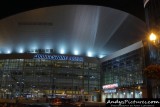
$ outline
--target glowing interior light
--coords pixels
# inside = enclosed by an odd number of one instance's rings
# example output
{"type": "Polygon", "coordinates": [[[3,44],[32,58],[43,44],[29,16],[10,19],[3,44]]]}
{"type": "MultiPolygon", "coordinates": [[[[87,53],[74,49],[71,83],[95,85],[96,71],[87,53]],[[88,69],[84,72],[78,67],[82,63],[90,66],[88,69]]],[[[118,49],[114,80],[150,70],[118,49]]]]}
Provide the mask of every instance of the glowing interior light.
{"type": "Polygon", "coordinates": [[[141,94],[142,94],[142,92],[138,93],[141,94]]]}

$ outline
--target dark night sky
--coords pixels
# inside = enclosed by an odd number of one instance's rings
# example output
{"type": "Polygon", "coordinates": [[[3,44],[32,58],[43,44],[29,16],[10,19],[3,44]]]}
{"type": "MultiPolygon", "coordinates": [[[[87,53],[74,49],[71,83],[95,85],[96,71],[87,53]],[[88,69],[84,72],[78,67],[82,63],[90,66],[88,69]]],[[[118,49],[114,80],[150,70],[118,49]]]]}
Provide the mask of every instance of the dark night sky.
{"type": "Polygon", "coordinates": [[[138,17],[143,20],[145,20],[144,15],[143,0],[1,0],[0,7],[0,19],[4,18],[11,15],[21,12],[33,9],[41,7],[51,6],[54,5],[71,4],[84,4],[98,5],[110,7],[122,10],[123,11],[133,14],[133,15],[138,17]]]}

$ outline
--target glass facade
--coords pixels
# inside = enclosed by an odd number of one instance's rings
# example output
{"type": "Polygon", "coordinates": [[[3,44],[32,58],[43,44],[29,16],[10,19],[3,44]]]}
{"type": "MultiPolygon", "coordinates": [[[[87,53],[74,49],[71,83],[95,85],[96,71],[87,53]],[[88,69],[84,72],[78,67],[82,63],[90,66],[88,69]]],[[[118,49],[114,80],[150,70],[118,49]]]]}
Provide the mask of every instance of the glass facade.
{"type": "Polygon", "coordinates": [[[103,94],[102,99],[106,98],[104,97],[111,98],[141,98],[142,96],[142,92],[141,88],[143,88],[144,84],[143,76],[142,72],[145,64],[144,61],[144,59],[143,48],[140,48],[140,49],[133,51],[118,57],[106,61],[102,63],[103,73],[103,85],[109,85],[118,84],[118,87],[115,88],[116,91],[111,91],[114,89],[112,88],[108,88],[102,90],[104,91],[103,94]]]}
{"type": "Polygon", "coordinates": [[[8,98],[20,96],[31,97],[29,98],[41,97],[44,95],[46,95],[50,97],[66,97],[77,98],[78,100],[83,98],[91,101],[98,100],[99,100],[97,93],[98,90],[100,90],[100,73],[99,62],[96,58],[92,58],[84,57],[84,61],[59,60],[55,60],[39,59],[30,59],[34,56],[31,54],[27,56],[23,55],[17,56],[19,57],[12,55],[7,55],[8,59],[4,57],[1,57],[0,62],[0,90],[1,88],[0,94],[0,98],[8,98]],[[11,56],[11,58],[8,57],[11,56]]]}
{"type": "Polygon", "coordinates": [[[24,54],[20,54],[12,55],[14,54],[2,55],[0,57],[0,98],[13,98],[17,97],[22,96],[26,98],[40,98],[44,96],[48,96],[49,98],[56,97],[61,97],[74,98],[78,100],[99,101],[105,102],[105,98],[146,98],[147,91],[145,79],[142,72],[145,66],[144,49],[143,47],[135,50],[113,58],[101,62],[100,59],[92,57],[80,57],[81,60],[75,60],[67,59],[67,57],[55,55],[56,56],[47,54],[46,55],[24,54]]]}

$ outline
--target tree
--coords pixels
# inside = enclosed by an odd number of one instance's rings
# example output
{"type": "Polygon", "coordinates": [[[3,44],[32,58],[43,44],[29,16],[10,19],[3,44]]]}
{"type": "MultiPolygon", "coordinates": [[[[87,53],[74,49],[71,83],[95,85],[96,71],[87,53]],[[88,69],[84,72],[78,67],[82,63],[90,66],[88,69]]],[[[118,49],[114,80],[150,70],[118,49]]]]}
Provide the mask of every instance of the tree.
{"type": "Polygon", "coordinates": [[[147,78],[152,79],[160,79],[160,65],[151,65],[147,66],[144,70],[144,74],[147,78]]]}
{"type": "Polygon", "coordinates": [[[151,85],[148,85],[152,87],[149,87],[150,90],[153,96],[151,97],[155,96],[153,97],[159,97],[160,95],[159,91],[160,79],[160,65],[150,65],[146,67],[143,72],[145,77],[147,78],[147,80],[151,81],[151,85]]]}

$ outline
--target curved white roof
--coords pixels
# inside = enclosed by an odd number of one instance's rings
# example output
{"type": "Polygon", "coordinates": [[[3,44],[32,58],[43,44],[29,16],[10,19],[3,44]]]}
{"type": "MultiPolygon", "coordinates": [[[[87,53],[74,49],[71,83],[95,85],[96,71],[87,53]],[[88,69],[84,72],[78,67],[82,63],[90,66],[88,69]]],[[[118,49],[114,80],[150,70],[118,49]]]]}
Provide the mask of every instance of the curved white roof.
{"type": "Polygon", "coordinates": [[[54,6],[36,9],[17,14],[0,20],[0,53],[21,52],[26,51],[34,49],[53,49],[54,53],[58,53],[62,52],[66,54],[87,55],[87,52],[91,56],[105,56],[110,54],[125,47],[141,40],[145,37],[146,26],[144,22],[137,18],[129,14],[122,11],[106,7],[101,6],[85,5],[62,5],[58,6],[54,6]]]}

